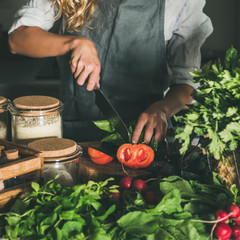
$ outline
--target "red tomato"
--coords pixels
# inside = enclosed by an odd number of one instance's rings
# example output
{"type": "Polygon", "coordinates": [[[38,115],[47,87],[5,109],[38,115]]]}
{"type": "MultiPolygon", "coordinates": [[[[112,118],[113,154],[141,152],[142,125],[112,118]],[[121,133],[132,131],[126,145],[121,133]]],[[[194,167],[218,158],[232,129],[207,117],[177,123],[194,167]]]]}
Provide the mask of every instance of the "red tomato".
{"type": "Polygon", "coordinates": [[[153,149],[149,146],[144,144],[137,144],[133,145],[128,143],[120,146],[117,152],[117,157],[118,161],[122,163],[124,165],[130,168],[145,168],[149,166],[153,161],[155,156],[153,149]]]}
{"type": "Polygon", "coordinates": [[[110,162],[114,159],[113,157],[102,152],[93,148],[89,147],[88,148],[88,153],[92,161],[97,164],[105,164],[110,162]]]}

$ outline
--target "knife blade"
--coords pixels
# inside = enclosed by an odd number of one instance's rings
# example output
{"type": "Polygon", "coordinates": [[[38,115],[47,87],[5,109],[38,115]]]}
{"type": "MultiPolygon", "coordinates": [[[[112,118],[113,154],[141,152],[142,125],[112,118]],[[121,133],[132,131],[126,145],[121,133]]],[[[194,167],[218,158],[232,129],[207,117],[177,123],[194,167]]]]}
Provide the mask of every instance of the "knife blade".
{"type": "Polygon", "coordinates": [[[130,140],[130,134],[125,124],[121,118],[118,113],[106,97],[100,88],[96,88],[94,91],[96,96],[95,101],[96,104],[109,122],[111,123],[116,130],[121,136],[124,140],[124,141],[129,142],[130,140]]]}

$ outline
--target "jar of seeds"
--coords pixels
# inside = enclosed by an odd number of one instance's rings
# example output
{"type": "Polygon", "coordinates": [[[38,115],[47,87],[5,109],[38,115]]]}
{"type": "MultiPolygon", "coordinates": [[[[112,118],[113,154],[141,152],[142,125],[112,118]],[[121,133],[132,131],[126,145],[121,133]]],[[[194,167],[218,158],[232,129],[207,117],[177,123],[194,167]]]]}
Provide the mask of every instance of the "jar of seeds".
{"type": "Polygon", "coordinates": [[[33,95],[31,96],[27,96],[19,97],[13,100],[9,107],[9,109],[11,116],[12,142],[21,145],[26,145],[30,142],[35,140],[44,138],[53,137],[62,138],[62,119],[61,115],[63,108],[63,103],[56,98],[48,96],[33,95]]]}

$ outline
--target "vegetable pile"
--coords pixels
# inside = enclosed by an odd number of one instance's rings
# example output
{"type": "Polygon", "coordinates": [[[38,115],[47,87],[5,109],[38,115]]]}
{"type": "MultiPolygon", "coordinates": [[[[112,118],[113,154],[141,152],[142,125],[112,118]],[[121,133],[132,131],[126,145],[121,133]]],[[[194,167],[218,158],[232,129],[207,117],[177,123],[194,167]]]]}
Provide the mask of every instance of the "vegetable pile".
{"type": "Polygon", "coordinates": [[[96,240],[124,240],[128,239],[133,240],[151,240],[155,239],[162,240],[170,239],[175,240],[194,240],[207,239],[211,231],[211,226],[202,222],[198,222],[195,220],[213,220],[215,213],[218,209],[225,209],[233,203],[239,204],[238,192],[236,188],[232,187],[231,191],[227,189],[223,183],[219,181],[217,175],[213,176],[213,184],[203,184],[197,181],[187,181],[178,176],[172,176],[167,178],[148,181],[141,181],[141,179],[133,179],[129,176],[125,177],[118,185],[112,184],[113,179],[109,179],[103,182],[96,182],[90,181],[86,184],[82,184],[71,187],[64,187],[52,181],[40,187],[37,183],[32,183],[33,191],[27,194],[25,198],[17,201],[10,211],[5,213],[0,214],[0,236],[7,239],[30,239],[63,240],[67,239],[96,240]],[[153,202],[149,202],[146,196],[147,192],[154,192],[157,200],[153,202]]]}
{"type": "Polygon", "coordinates": [[[239,103],[240,97],[240,54],[232,47],[226,52],[225,61],[223,64],[220,60],[215,61],[214,63],[210,62],[204,65],[201,70],[197,70],[191,74],[194,76],[193,82],[199,83],[198,91],[193,92],[193,98],[197,101],[193,104],[189,105],[189,110],[185,115],[174,118],[181,124],[177,129],[177,133],[175,137],[182,142],[181,154],[184,154],[188,149],[193,139],[197,136],[199,136],[199,142],[206,152],[217,160],[224,158],[224,151],[233,151],[238,148],[240,137],[240,107],[239,103]]]}

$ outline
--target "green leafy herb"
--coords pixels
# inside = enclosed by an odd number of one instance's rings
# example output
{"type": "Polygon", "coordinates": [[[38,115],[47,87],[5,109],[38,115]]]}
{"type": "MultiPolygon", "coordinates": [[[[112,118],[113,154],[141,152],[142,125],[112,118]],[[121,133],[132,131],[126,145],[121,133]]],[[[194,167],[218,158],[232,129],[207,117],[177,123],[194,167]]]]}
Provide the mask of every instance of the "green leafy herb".
{"type": "Polygon", "coordinates": [[[216,159],[218,160],[225,157],[223,155],[224,151],[232,151],[237,149],[240,138],[240,107],[239,103],[240,95],[240,56],[236,49],[232,47],[226,51],[225,64],[218,60],[213,63],[211,62],[204,65],[201,70],[195,70],[192,74],[194,78],[193,81],[199,84],[198,90],[193,93],[193,98],[196,100],[194,104],[189,105],[189,111],[182,116],[174,117],[180,124],[176,131],[175,137],[182,142],[181,154],[185,154],[191,144],[192,140],[197,136],[199,137],[199,142],[204,149],[216,159]]]}

